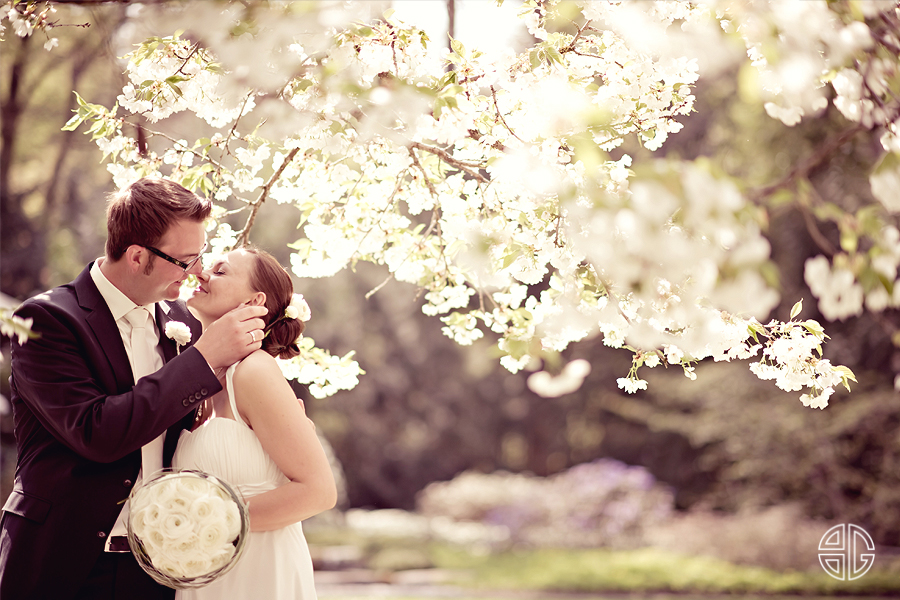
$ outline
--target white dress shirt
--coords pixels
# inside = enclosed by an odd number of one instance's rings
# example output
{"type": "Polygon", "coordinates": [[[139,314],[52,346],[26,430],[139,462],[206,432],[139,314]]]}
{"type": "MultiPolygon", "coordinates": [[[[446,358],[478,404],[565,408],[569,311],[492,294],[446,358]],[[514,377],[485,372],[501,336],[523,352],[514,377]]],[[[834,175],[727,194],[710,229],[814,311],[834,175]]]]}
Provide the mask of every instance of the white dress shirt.
{"type": "MultiPolygon", "coordinates": [[[[129,361],[134,369],[131,344],[131,325],[124,316],[138,306],[108,280],[99,267],[102,258],[96,260],[92,266],[90,272],[91,277],[107,304],[118,327],[129,361]]],[[[152,332],[147,332],[154,344],[156,351],[153,357],[156,363],[151,372],[154,372],[163,366],[164,362],[159,345],[159,328],[155,321],[155,304],[144,306],[149,310],[153,325],[152,332]]],[[[128,513],[128,502],[126,502],[120,514],[107,539],[107,546],[111,537],[128,534],[125,524],[128,513]]],[[[161,445],[156,439],[149,444],[159,449],[161,455],[161,445]]],[[[139,484],[143,476],[140,471],[135,481],[135,487],[139,484]]]]}

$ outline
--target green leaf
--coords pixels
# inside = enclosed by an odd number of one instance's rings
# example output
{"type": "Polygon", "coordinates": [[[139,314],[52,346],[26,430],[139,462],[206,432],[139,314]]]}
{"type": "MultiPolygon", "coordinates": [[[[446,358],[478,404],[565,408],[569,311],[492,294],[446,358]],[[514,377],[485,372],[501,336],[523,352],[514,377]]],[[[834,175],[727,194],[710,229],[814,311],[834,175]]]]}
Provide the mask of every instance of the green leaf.
{"type": "Polygon", "coordinates": [[[822,337],[828,337],[824,335],[824,328],[817,321],[813,320],[805,320],[802,324],[805,329],[821,338],[822,337]]]}
{"type": "Polygon", "coordinates": [[[840,245],[843,250],[848,253],[854,253],[858,247],[858,236],[856,232],[852,231],[848,228],[842,228],[840,236],[840,245]]]}
{"type": "Polygon", "coordinates": [[[565,63],[563,56],[555,46],[549,45],[546,48],[546,54],[548,58],[552,61],[562,65],[565,63]]]}
{"type": "Polygon", "coordinates": [[[465,53],[466,51],[464,46],[458,39],[451,38],[451,47],[452,51],[461,57],[465,57],[465,53]]]}
{"type": "Polygon", "coordinates": [[[854,374],[848,367],[839,365],[833,368],[840,373],[842,377],[842,382],[846,389],[850,392],[849,380],[857,384],[857,381],[854,374]]]}
{"type": "Polygon", "coordinates": [[[63,131],[73,131],[79,127],[88,117],[88,115],[77,113],[69,119],[61,129],[63,131]]]}
{"type": "Polygon", "coordinates": [[[802,298],[792,307],[790,315],[791,320],[795,318],[802,310],[802,298]]]}
{"type": "Polygon", "coordinates": [[[433,110],[433,115],[434,119],[439,120],[441,115],[443,111],[447,105],[447,101],[445,97],[440,97],[436,99],[433,110]]]}
{"type": "Polygon", "coordinates": [[[845,366],[840,365],[833,367],[842,374],[842,376],[847,378],[857,384],[857,380],[854,374],[849,368],[845,366]]]}
{"type": "Polygon", "coordinates": [[[175,93],[178,97],[183,97],[183,93],[179,86],[174,83],[172,83],[167,80],[166,82],[168,85],[175,93]]]}
{"type": "Polygon", "coordinates": [[[518,250],[512,246],[508,251],[504,254],[502,264],[502,268],[507,268],[518,258],[519,254],[518,250]]]}
{"type": "Polygon", "coordinates": [[[297,255],[302,259],[306,259],[309,255],[312,247],[312,242],[306,238],[302,238],[288,245],[288,247],[294,250],[297,255]]]}

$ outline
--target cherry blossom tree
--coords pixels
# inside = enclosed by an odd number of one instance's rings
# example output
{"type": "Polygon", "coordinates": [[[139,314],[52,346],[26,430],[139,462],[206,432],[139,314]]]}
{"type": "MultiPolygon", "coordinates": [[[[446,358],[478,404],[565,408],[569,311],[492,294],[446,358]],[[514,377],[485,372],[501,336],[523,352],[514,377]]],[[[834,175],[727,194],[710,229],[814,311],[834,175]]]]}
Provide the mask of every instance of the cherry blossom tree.
{"type": "MultiPolygon", "coordinates": [[[[750,360],[750,370],[814,408],[824,408],[836,385],[855,381],[852,371],[821,357],[825,331],[817,321],[802,318],[799,298],[787,321],[768,319],[781,296],[765,274],[771,255],[764,228],[769,199],[779,191],[811,194],[804,181],[814,163],[798,164],[783,181],[753,191],[706,160],[636,160],[621,149],[631,139],[652,153],[680,131],[694,109],[693,85],[716,72],[716,60],[744,60],[753,66],[755,89],[768,114],[789,128],[833,104],[852,125],[836,145],[862,130],[878,134],[884,157],[871,176],[872,202],[853,214],[823,202],[815,203],[816,217],[840,228],[840,251],[808,260],[804,275],[823,315],[832,320],[899,306],[900,231],[896,223],[900,177],[900,4],[895,1],[594,1],[524,0],[519,11],[533,42],[519,51],[487,52],[455,38],[442,54],[421,28],[396,19],[378,3],[347,2],[293,3],[214,2],[133,6],[132,23],[140,38],[124,59],[129,82],[111,108],[78,97],[79,108],[65,128],[85,128],[98,145],[117,186],[142,176],[165,175],[217,201],[211,246],[218,251],[244,244],[267,201],[294,205],[300,232],[292,246],[291,267],[298,277],[329,277],[362,261],[385,266],[386,276],[422,289],[425,313],[441,319],[444,333],[463,346],[485,336],[494,336],[506,369],[533,371],[528,386],[545,397],[559,396],[577,389],[591,368],[584,360],[562,364],[566,347],[592,336],[633,355],[632,368],[617,381],[628,393],[647,388],[640,371],[664,364],[681,367],[690,379],[699,360],[750,360]],[[187,136],[180,113],[191,114],[202,122],[203,134],[187,136]]],[[[317,397],[355,386],[360,370],[351,354],[336,358],[307,338],[301,356],[282,365],[288,376],[309,384],[317,397]]],[[[18,36],[52,30],[46,7],[10,1],[5,19],[18,36]]]]}

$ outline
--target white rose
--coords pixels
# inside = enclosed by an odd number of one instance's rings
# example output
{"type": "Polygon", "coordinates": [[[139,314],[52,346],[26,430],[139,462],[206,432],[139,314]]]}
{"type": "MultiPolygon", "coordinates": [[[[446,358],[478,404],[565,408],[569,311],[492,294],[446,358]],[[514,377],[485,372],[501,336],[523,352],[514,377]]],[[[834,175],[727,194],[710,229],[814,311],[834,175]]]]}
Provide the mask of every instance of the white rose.
{"type": "Polygon", "coordinates": [[[215,554],[211,556],[212,569],[218,569],[224,567],[233,556],[236,551],[236,547],[230,544],[228,544],[215,554]]]}
{"type": "Polygon", "coordinates": [[[159,504],[163,507],[169,506],[173,499],[177,498],[178,494],[177,483],[170,474],[161,478],[144,490],[148,493],[148,500],[159,504]]]}
{"type": "Polygon", "coordinates": [[[186,534],[176,540],[168,541],[163,549],[166,554],[176,560],[185,561],[191,558],[206,553],[200,552],[200,537],[190,529],[186,534]]]}
{"type": "Polygon", "coordinates": [[[150,556],[161,553],[166,541],[166,540],[162,533],[157,527],[153,529],[148,529],[147,533],[142,539],[145,549],[150,556]]]}
{"type": "Polygon", "coordinates": [[[132,510],[131,517],[132,527],[135,533],[138,537],[143,539],[145,535],[150,528],[154,528],[158,526],[161,516],[161,506],[157,503],[149,503],[137,509],[139,510],[132,510]]]}
{"type": "Polygon", "coordinates": [[[187,514],[182,512],[173,512],[165,514],[160,523],[159,531],[165,540],[170,543],[176,542],[180,540],[193,532],[193,526],[189,519],[187,514]]]}
{"type": "Polygon", "coordinates": [[[175,493],[162,503],[162,510],[165,515],[172,513],[177,513],[187,515],[188,513],[190,504],[188,499],[175,493]]]}
{"type": "Polygon", "coordinates": [[[190,504],[189,511],[192,519],[197,523],[201,525],[206,522],[220,517],[224,512],[223,504],[219,498],[214,496],[205,496],[194,499],[190,504]]]}
{"type": "Polygon", "coordinates": [[[190,578],[202,576],[211,572],[214,568],[212,561],[207,555],[196,555],[181,561],[180,566],[182,570],[181,576],[190,578]]]}
{"type": "Polygon", "coordinates": [[[224,523],[226,527],[228,541],[233,541],[240,534],[241,528],[241,518],[239,509],[237,505],[233,500],[229,500],[225,505],[226,509],[224,523]]]}
{"type": "Polygon", "coordinates": [[[305,322],[311,319],[311,310],[308,304],[305,300],[302,294],[293,294],[290,305],[285,309],[285,317],[292,319],[298,319],[305,322]]]}
{"type": "Polygon", "coordinates": [[[210,555],[214,555],[227,545],[232,547],[228,539],[228,531],[224,523],[211,523],[204,525],[200,528],[198,536],[199,540],[198,545],[201,550],[210,555]]]}
{"type": "Polygon", "coordinates": [[[180,495],[191,501],[197,498],[209,495],[213,488],[214,484],[209,480],[194,476],[182,476],[178,482],[178,490],[180,495]]]}
{"type": "Polygon", "coordinates": [[[182,322],[174,321],[169,321],[165,327],[165,335],[169,338],[173,340],[179,345],[185,345],[191,341],[191,332],[188,326],[182,322]]]}
{"type": "Polygon", "coordinates": [[[154,567],[160,571],[174,577],[184,577],[185,568],[181,562],[163,553],[151,554],[150,555],[151,562],[154,567]]]}

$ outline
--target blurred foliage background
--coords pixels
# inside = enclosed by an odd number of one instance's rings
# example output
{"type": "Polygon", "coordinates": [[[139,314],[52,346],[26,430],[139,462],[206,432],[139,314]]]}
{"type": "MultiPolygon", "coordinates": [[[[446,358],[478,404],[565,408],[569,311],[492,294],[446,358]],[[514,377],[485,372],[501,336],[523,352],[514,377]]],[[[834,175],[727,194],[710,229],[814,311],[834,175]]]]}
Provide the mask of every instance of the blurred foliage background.
{"type": "MultiPolygon", "coordinates": [[[[367,264],[329,279],[294,281],[314,310],[307,334],[337,355],[353,350],[366,373],[356,389],[319,401],[298,390],[341,464],[346,481],[345,507],[415,509],[429,483],[449,480],[467,470],[486,474],[500,470],[546,477],[604,457],[643,467],[670,490],[678,511],[736,514],[790,504],[798,517],[860,524],[883,546],[900,546],[900,420],[893,380],[900,368],[896,310],[831,324],[818,314],[802,274],[803,262],[824,243],[838,245],[836,228],[816,222],[798,199],[789,196],[771,213],[768,233],[783,297],[775,316],[785,319],[795,301],[805,298],[804,316],[822,321],[831,337],[824,355],[853,369],[859,381],[852,393],[838,392],[824,411],[803,408],[795,397],[757,380],[743,365],[701,364],[697,382],[690,383],[679,370],[650,372],[650,390],[629,397],[619,392],[614,381],[627,373],[631,358],[605,347],[598,338],[568,349],[566,358],[586,358],[594,368],[581,390],[558,399],[543,399],[529,392],[523,374],[512,375],[499,366],[488,339],[464,349],[442,335],[440,321],[421,314],[417,289],[391,281],[366,301],[365,294],[383,282],[387,274],[367,264]]],[[[0,195],[2,199],[0,285],[4,303],[13,305],[36,293],[68,281],[103,252],[105,197],[113,188],[99,151],[82,133],[60,131],[72,113],[75,89],[88,101],[111,106],[123,82],[117,37],[128,7],[116,4],[59,5],[58,21],[74,25],[58,36],[61,46],[47,53],[40,35],[22,39],[8,34],[0,46],[0,195]]],[[[747,195],[788,175],[793,167],[813,157],[818,161],[808,174],[817,195],[850,210],[869,197],[867,174],[878,156],[877,139],[865,131],[823,155],[830,141],[853,128],[834,108],[789,130],[768,117],[740,83],[746,72],[728,71],[697,86],[698,110],[659,152],[690,159],[703,156],[747,184],[747,195]]],[[[287,243],[296,240],[296,209],[271,204],[262,208],[250,239],[287,263],[287,243]]],[[[2,497],[8,496],[16,460],[9,405],[2,419],[2,497]]],[[[8,350],[5,346],[0,391],[8,396],[8,350]]],[[[636,145],[620,149],[639,159],[643,151],[636,145]]],[[[782,519],[778,527],[791,527],[791,519],[782,519]]]]}

